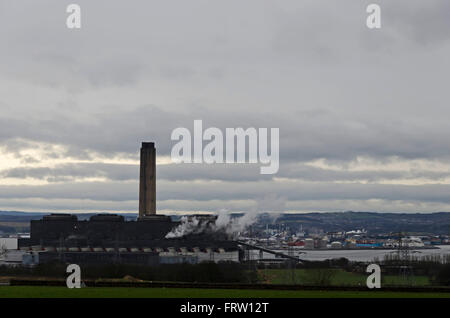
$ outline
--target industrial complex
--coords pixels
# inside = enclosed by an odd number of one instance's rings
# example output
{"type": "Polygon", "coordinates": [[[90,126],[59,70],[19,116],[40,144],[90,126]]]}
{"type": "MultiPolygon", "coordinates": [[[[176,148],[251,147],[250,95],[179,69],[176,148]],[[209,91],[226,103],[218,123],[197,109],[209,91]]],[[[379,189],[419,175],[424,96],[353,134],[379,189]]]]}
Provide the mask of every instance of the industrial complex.
{"type": "MultiPolygon", "coordinates": [[[[290,227],[268,221],[252,224],[248,230],[231,236],[224,228],[218,227],[218,215],[195,215],[185,216],[181,219],[156,213],[156,150],[154,142],[143,142],[140,151],[139,209],[138,218],[131,219],[118,214],[96,214],[87,218],[81,215],[57,213],[30,220],[29,234],[6,237],[0,237],[0,264],[13,265],[33,265],[54,262],[85,264],[107,264],[111,263],[149,265],[185,263],[193,264],[205,261],[219,262],[224,261],[239,262],[246,261],[270,264],[278,264],[288,261],[303,262],[315,256],[314,251],[367,249],[374,250],[395,250],[402,246],[414,249],[437,248],[434,246],[449,244],[449,237],[444,235],[437,236],[420,234],[405,236],[398,232],[384,234],[374,232],[370,234],[365,230],[318,231],[315,223],[305,232],[301,224],[299,230],[292,221],[290,227]],[[190,226],[190,231],[184,231],[186,223],[190,226]],[[1,249],[6,249],[7,253],[1,253],[1,249]]],[[[315,219],[305,214],[302,218],[303,223],[314,222],[315,219]]],[[[330,253],[329,258],[349,254],[345,253],[338,255],[330,253]]],[[[333,219],[329,223],[334,224],[338,221],[333,219]]],[[[323,218],[333,218],[324,214],[323,218]]],[[[287,215],[285,219],[294,217],[287,215]]]]}
{"type": "MultiPolygon", "coordinates": [[[[18,249],[23,255],[26,264],[43,263],[57,261],[80,263],[112,263],[110,262],[153,265],[163,263],[195,263],[203,261],[239,261],[239,248],[237,242],[226,239],[226,235],[219,233],[198,233],[175,238],[166,238],[167,234],[179,224],[167,216],[156,213],[156,150],[153,142],[143,142],[140,153],[139,217],[135,221],[126,221],[123,216],[114,214],[100,214],[92,216],[89,220],[78,220],[77,215],[65,214],[52,214],[45,216],[41,219],[31,221],[29,238],[19,238],[18,243],[18,249]]],[[[215,222],[215,216],[209,215],[197,215],[193,216],[202,223],[215,222]]]]}

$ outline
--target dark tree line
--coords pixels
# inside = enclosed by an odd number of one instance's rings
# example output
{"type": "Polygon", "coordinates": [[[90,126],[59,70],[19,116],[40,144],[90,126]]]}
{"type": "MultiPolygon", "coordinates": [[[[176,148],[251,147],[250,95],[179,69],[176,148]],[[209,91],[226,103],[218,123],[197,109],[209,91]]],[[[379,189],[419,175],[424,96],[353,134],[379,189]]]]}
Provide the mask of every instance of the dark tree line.
{"type": "MultiPolygon", "coordinates": [[[[95,265],[81,265],[82,275],[83,279],[89,279],[93,280],[102,279],[118,279],[126,277],[130,277],[141,280],[150,281],[161,281],[226,283],[241,283],[256,282],[256,275],[243,265],[236,263],[221,263],[205,262],[198,264],[166,264],[158,266],[129,265],[123,264],[95,265]]],[[[49,278],[64,278],[67,276],[66,271],[67,264],[55,263],[50,264],[40,264],[34,267],[14,267],[0,266],[0,276],[42,277],[49,278]]]]}

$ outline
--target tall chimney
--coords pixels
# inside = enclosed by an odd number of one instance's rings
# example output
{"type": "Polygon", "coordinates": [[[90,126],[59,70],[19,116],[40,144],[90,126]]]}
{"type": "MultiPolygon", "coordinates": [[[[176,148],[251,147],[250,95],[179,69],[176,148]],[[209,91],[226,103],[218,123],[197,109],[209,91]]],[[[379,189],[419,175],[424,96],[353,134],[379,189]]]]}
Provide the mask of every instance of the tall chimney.
{"type": "Polygon", "coordinates": [[[141,218],[147,215],[156,215],[156,152],[154,142],[142,142],[142,146],[140,152],[140,181],[139,204],[139,217],[141,218]]]}

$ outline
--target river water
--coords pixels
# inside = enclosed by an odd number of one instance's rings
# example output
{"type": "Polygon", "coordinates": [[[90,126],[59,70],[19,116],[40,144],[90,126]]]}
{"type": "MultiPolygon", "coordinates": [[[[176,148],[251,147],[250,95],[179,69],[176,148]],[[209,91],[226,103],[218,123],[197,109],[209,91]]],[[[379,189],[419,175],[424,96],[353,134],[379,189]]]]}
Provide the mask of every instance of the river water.
{"type": "MultiPolygon", "coordinates": [[[[351,261],[358,261],[367,262],[372,261],[376,258],[379,260],[383,260],[385,255],[399,253],[394,249],[369,249],[357,250],[359,249],[351,250],[306,250],[298,249],[293,251],[293,256],[298,256],[300,259],[314,261],[318,261],[345,257],[351,261]]],[[[416,249],[410,250],[410,255],[414,257],[421,257],[435,255],[450,255],[450,245],[441,245],[433,249],[416,249]]],[[[252,250],[252,259],[256,260],[261,258],[258,250],[252,250]]],[[[261,255],[263,259],[272,259],[276,256],[265,252],[261,255]]],[[[284,254],[289,254],[287,250],[275,250],[284,254]]]]}

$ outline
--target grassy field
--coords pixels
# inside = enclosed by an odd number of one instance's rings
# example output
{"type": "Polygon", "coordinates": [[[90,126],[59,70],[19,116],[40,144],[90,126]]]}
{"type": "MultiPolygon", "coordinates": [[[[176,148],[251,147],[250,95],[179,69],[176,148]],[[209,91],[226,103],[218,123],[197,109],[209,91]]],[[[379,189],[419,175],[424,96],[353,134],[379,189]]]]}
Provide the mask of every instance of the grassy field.
{"type": "MultiPolygon", "coordinates": [[[[267,269],[258,271],[258,277],[261,282],[272,284],[302,284],[306,285],[315,283],[314,278],[310,269],[297,269],[293,271],[288,269],[267,269]]],[[[333,273],[330,284],[336,286],[365,286],[368,275],[357,273],[353,273],[338,269],[335,269],[333,273]]],[[[382,275],[382,286],[398,286],[407,285],[422,286],[431,285],[427,276],[413,276],[410,281],[405,281],[401,276],[387,275],[382,275]]]]}
{"type": "Polygon", "coordinates": [[[0,297],[3,298],[103,298],[450,298],[450,293],[429,293],[407,292],[394,292],[372,291],[357,292],[351,291],[297,291],[275,290],[249,290],[227,289],[206,289],[184,288],[107,288],[94,287],[96,288],[69,289],[64,287],[30,286],[0,286],[0,297]]]}

